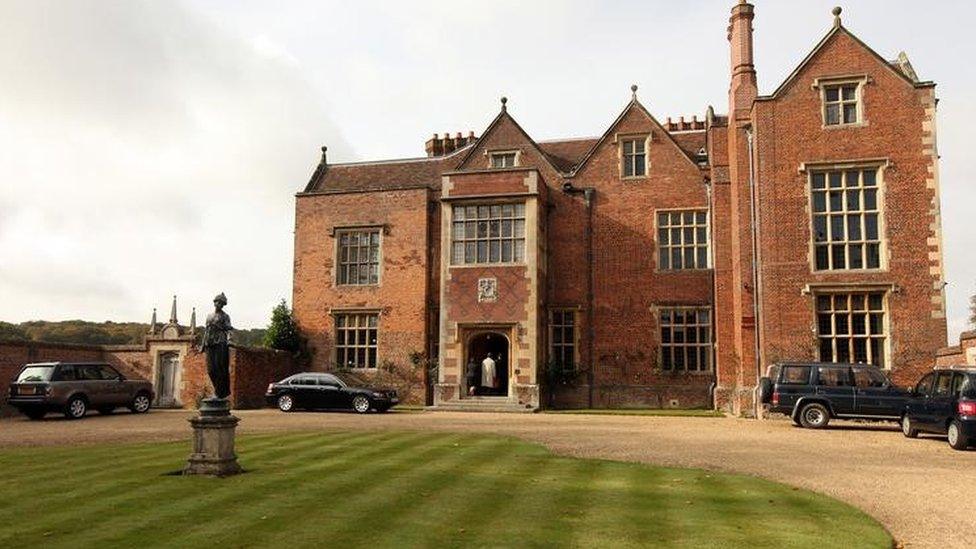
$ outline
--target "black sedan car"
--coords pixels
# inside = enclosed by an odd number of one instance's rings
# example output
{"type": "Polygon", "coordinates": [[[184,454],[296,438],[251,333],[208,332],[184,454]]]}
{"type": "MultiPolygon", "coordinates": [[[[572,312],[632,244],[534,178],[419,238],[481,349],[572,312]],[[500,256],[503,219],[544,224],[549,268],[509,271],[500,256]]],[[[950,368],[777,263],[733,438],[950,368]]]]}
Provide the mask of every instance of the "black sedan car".
{"type": "Polygon", "coordinates": [[[908,403],[902,421],[902,430],[905,437],[914,438],[920,433],[945,434],[952,449],[963,450],[972,445],[976,445],[976,368],[970,367],[948,369],[939,368],[923,376],[912,391],[912,397],[908,403]]]}
{"type": "Polygon", "coordinates": [[[299,409],[320,410],[353,410],[359,413],[367,413],[372,410],[384,412],[399,402],[397,392],[392,389],[370,387],[368,382],[350,373],[324,373],[306,372],[290,376],[280,381],[269,385],[266,394],[266,399],[269,405],[276,406],[284,413],[299,409]]]}

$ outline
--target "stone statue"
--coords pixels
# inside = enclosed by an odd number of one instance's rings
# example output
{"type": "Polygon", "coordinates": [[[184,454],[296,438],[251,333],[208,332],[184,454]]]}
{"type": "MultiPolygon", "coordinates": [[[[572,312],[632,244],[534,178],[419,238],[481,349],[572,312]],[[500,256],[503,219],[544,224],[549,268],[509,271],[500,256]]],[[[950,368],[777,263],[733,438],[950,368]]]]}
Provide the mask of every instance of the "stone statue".
{"type": "Polygon", "coordinates": [[[229,315],[222,310],[227,304],[227,297],[221,293],[214,298],[215,311],[207,316],[204,331],[199,349],[206,352],[207,371],[214,390],[214,397],[203,399],[200,404],[199,415],[188,419],[193,429],[193,450],[183,471],[185,475],[229,476],[242,473],[234,448],[236,426],[240,420],[230,413],[230,405],[227,398],[230,394],[229,355],[229,336],[232,329],[229,315]]]}
{"type": "Polygon", "coordinates": [[[226,399],[230,394],[229,357],[229,334],[233,329],[229,315],[222,310],[227,303],[227,297],[221,293],[214,298],[215,311],[207,316],[206,323],[200,347],[201,352],[206,351],[207,371],[213,387],[215,397],[219,399],[226,399]]]}

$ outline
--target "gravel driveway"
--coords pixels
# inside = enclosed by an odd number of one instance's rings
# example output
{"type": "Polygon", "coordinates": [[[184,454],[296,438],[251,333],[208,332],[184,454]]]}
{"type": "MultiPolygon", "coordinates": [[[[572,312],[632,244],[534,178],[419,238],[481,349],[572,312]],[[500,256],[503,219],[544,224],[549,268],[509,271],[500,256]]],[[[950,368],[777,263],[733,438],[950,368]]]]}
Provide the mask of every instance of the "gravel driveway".
{"type": "MultiPolygon", "coordinates": [[[[881,521],[905,547],[972,547],[976,542],[976,514],[971,506],[976,490],[976,451],[958,452],[949,449],[943,438],[904,439],[896,427],[839,423],[824,431],[802,430],[782,420],[759,421],[721,418],[428,412],[360,415],[341,413],[304,413],[284,414],[275,410],[235,411],[242,419],[238,432],[249,433],[288,430],[344,429],[396,429],[474,431],[504,434],[542,443],[560,454],[752,474],[823,493],[856,505],[881,521]]],[[[102,418],[96,414],[79,422],[52,417],[36,423],[20,418],[0,420],[0,446],[55,445],[116,441],[120,442],[189,439],[188,411],[156,411],[139,417],[125,413],[102,418]]]]}

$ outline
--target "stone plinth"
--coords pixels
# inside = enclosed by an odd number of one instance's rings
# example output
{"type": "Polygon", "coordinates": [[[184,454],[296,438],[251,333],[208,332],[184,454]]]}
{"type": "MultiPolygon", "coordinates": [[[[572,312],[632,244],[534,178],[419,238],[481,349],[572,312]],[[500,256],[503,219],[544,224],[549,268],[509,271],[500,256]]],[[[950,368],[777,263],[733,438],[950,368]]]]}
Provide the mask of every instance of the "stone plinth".
{"type": "Polygon", "coordinates": [[[229,402],[225,399],[210,398],[203,401],[198,416],[188,420],[193,428],[193,450],[183,471],[187,475],[194,474],[218,476],[230,476],[242,472],[235,451],[235,429],[240,419],[230,414],[229,402]]]}

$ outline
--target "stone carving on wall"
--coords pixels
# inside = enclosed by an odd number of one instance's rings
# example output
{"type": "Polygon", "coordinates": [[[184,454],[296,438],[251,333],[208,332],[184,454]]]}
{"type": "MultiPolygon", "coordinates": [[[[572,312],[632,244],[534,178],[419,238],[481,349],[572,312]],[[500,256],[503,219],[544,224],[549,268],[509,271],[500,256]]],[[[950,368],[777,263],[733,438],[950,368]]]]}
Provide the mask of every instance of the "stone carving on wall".
{"type": "Polygon", "coordinates": [[[498,301],[498,284],[496,278],[480,278],[478,281],[478,302],[481,303],[487,302],[492,303],[498,301]]]}

